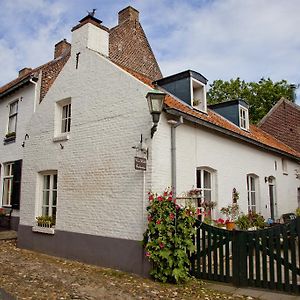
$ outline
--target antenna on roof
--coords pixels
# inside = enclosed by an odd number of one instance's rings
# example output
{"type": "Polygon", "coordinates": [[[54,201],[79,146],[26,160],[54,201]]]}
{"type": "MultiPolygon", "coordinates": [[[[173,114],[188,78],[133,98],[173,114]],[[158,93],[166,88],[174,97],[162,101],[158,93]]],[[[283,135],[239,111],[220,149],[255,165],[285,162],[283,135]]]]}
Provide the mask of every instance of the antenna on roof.
{"type": "Polygon", "coordinates": [[[95,13],[97,9],[93,9],[92,12],[88,11],[87,10],[88,15],[94,17],[95,15],[95,13]]]}

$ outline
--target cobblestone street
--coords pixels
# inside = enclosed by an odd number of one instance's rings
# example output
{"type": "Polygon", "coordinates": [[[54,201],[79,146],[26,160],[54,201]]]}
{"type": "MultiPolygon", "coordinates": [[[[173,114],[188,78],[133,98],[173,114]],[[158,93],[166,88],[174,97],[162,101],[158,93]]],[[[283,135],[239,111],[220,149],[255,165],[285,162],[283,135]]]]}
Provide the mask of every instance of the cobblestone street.
{"type": "MultiPolygon", "coordinates": [[[[128,299],[236,299],[246,299],[246,297],[223,293],[207,289],[204,283],[192,279],[187,285],[177,285],[162,284],[133,275],[109,269],[93,266],[49,256],[16,248],[16,241],[0,241],[0,264],[1,266],[0,287],[16,299],[45,299],[49,300],[54,299],[128,299]]],[[[255,299],[251,297],[247,299],[255,299]]]]}

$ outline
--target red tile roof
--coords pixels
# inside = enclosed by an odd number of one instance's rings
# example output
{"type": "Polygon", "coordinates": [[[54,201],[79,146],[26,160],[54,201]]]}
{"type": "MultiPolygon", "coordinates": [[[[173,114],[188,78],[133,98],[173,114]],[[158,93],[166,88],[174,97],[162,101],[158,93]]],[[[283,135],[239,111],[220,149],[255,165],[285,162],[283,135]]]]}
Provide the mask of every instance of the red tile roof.
{"type": "MultiPolygon", "coordinates": [[[[262,145],[267,146],[275,150],[278,150],[295,157],[300,159],[300,153],[290,147],[282,142],[278,140],[273,136],[267,133],[261,129],[251,124],[249,131],[242,130],[237,126],[215,112],[211,109],[207,109],[207,114],[198,111],[186,104],[169,95],[167,95],[165,99],[165,103],[166,107],[188,115],[211,124],[228,131],[228,133],[233,133],[262,145]]],[[[154,87],[150,79],[143,75],[127,68],[121,67],[139,80],[153,88],[154,87]]]]}
{"type": "Polygon", "coordinates": [[[40,102],[44,98],[46,94],[55,80],[70,56],[70,51],[67,51],[64,55],[45,64],[36,68],[8,83],[1,87],[0,88],[0,95],[8,91],[16,86],[24,80],[34,76],[38,76],[39,73],[42,72],[42,80],[41,85],[40,102]]]}

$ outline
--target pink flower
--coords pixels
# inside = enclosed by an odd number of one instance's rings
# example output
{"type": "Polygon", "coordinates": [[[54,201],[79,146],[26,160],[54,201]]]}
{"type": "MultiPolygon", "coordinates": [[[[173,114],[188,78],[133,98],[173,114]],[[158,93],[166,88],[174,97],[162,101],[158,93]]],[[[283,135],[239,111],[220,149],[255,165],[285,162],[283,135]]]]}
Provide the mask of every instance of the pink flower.
{"type": "Polygon", "coordinates": [[[201,209],[199,208],[197,208],[197,212],[196,210],[197,215],[201,215],[201,209]]]}
{"type": "Polygon", "coordinates": [[[162,196],[158,196],[157,199],[159,202],[163,201],[163,200],[162,196]]]}
{"type": "Polygon", "coordinates": [[[172,196],[169,196],[168,199],[168,201],[172,201],[173,197],[172,199],[172,196]]]}
{"type": "Polygon", "coordinates": [[[170,217],[171,220],[174,220],[175,216],[174,213],[170,213],[169,217],[170,217]]]}
{"type": "Polygon", "coordinates": [[[156,223],[157,224],[161,224],[161,220],[157,220],[156,223]]]}
{"type": "Polygon", "coordinates": [[[152,221],[152,216],[150,215],[149,214],[148,219],[149,222],[152,221]]]}
{"type": "Polygon", "coordinates": [[[153,195],[150,195],[149,197],[149,201],[152,201],[153,199],[153,195]]]}
{"type": "Polygon", "coordinates": [[[146,257],[150,257],[151,254],[148,252],[146,252],[145,255],[146,257]]]}
{"type": "Polygon", "coordinates": [[[162,243],[159,244],[159,245],[161,249],[164,248],[165,245],[162,243]]]}
{"type": "Polygon", "coordinates": [[[166,196],[168,195],[168,192],[165,191],[163,195],[166,196]]]}

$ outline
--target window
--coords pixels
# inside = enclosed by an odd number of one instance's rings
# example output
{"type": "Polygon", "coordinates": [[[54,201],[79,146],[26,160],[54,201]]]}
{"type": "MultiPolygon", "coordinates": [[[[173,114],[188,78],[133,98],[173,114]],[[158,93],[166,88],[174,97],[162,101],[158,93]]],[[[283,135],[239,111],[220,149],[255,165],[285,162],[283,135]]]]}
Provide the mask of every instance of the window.
{"type": "Polygon", "coordinates": [[[16,133],[17,123],[18,105],[18,101],[16,101],[10,104],[9,116],[8,127],[8,134],[12,133],[16,133]]]}
{"type": "Polygon", "coordinates": [[[245,108],[240,106],[239,109],[239,117],[240,127],[243,129],[248,130],[249,128],[249,122],[248,113],[248,109],[245,108]]]}
{"type": "Polygon", "coordinates": [[[45,216],[52,216],[55,221],[56,216],[57,198],[57,173],[52,173],[54,174],[46,174],[42,175],[43,184],[42,187],[42,215],[45,216]]]}
{"type": "Polygon", "coordinates": [[[258,196],[257,189],[257,176],[253,175],[247,175],[247,185],[248,203],[248,212],[256,212],[257,210],[257,194],[258,196]]]}
{"type": "Polygon", "coordinates": [[[61,129],[61,133],[63,133],[70,132],[71,120],[71,103],[68,103],[62,107],[62,116],[61,129]]]}
{"type": "Polygon", "coordinates": [[[192,78],[191,79],[191,103],[193,107],[199,110],[206,112],[207,109],[206,104],[206,96],[205,85],[199,81],[192,78]]]}
{"type": "Polygon", "coordinates": [[[7,163],[5,164],[4,165],[4,169],[3,186],[3,190],[2,205],[5,206],[11,206],[12,193],[13,179],[13,163],[7,163]]]}
{"type": "Polygon", "coordinates": [[[196,184],[197,189],[200,189],[201,193],[201,200],[211,201],[213,200],[213,171],[205,168],[198,168],[196,172],[196,184]]]}
{"type": "Polygon", "coordinates": [[[288,175],[287,160],[283,158],[282,159],[282,171],[284,175],[288,175]]]}

